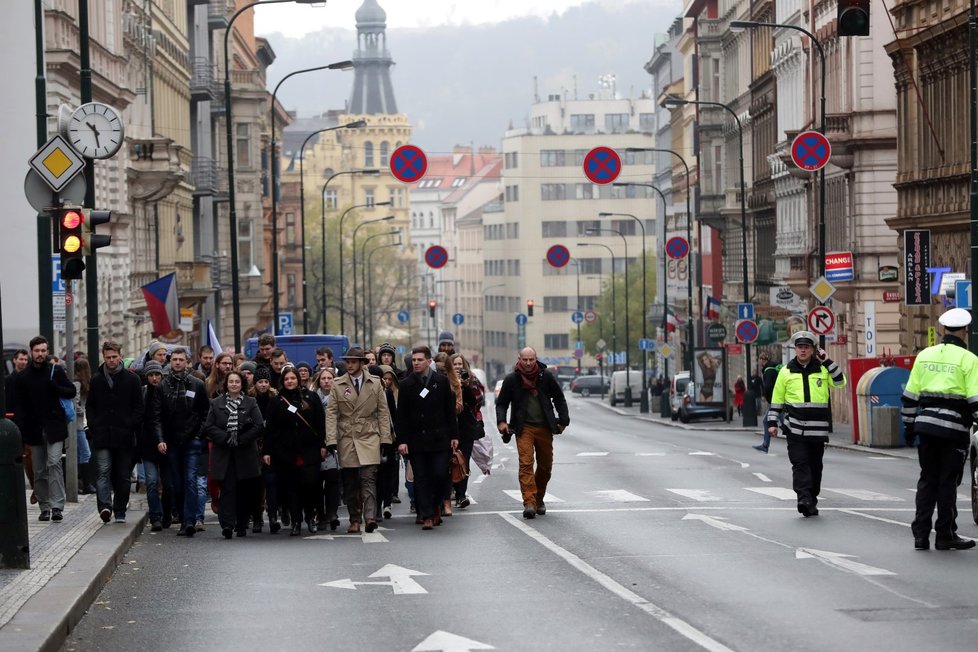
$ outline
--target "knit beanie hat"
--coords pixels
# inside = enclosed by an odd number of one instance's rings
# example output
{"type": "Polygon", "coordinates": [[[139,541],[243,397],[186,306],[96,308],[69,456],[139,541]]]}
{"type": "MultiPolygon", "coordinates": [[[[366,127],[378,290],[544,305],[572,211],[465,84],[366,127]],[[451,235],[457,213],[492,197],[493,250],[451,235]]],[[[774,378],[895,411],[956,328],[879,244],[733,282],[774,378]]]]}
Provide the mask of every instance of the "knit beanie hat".
{"type": "Polygon", "coordinates": [[[267,366],[263,365],[257,367],[254,373],[254,383],[263,380],[271,382],[271,369],[267,366]]]}
{"type": "Polygon", "coordinates": [[[378,357],[384,353],[388,353],[392,355],[392,356],[396,356],[396,351],[394,347],[389,343],[386,342],[381,344],[378,348],[378,357]]]}
{"type": "Polygon", "coordinates": [[[246,361],[241,363],[238,367],[239,371],[248,371],[254,374],[257,369],[257,364],[252,361],[246,361]]]}
{"type": "Polygon", "coordinates": [[[295,366],[297,370],[300,368],[305,368],[310,374],[311,375],[313,370],[310,364],[306,362],[303,361],[298,363],[295,366]]]}
{"type": "Polygon", "coordinates": [[[439,346],[443,343],[449,343],[453,345],[455,344],[454,335],[449,331],[444,331],[439,334],[438,341],[439,346]]]}
{"type": "Polygon", "coordinates": [[[155,360],[151,360],[143,366],[143,374],[147,376],[152,373],[156,373],[162,375],[163,369],[159,362],[155,360]]]}

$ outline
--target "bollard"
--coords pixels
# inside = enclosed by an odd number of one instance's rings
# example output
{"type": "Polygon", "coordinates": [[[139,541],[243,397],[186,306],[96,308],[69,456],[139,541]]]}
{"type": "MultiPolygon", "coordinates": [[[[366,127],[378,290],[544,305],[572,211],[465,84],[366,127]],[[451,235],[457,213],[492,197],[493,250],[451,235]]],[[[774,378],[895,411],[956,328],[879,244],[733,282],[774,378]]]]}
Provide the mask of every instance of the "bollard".
{"type": "Polygon", "coordinates": [[[742,410],[744,427],[757,427],[757,419],[756,404],[753,392],[749,388],[744,393],[742,410]]]}
{"type": "Polygon", "coordinates": [[[0,568],[17,569],[30,569],[30,563],[25,476],[23,465],[23,443],[19,430],[12,420],[0,418],[0,568]]]}
{"type": "Polygon", "coordinates": [[[667,418],[671,418],[671,406],[670,397],[667,389],[663,391],[660,397],[660,416],[665,419],[667,418]]]}
{"type": "MultiPolygon", "coordinates": [[[[633,399],[630,385],[626,385],[624,395],[624,407],[632,407],[633,403],[633,399]]],[[[625,372],[630,374],[630,372],[625,372]]]]}

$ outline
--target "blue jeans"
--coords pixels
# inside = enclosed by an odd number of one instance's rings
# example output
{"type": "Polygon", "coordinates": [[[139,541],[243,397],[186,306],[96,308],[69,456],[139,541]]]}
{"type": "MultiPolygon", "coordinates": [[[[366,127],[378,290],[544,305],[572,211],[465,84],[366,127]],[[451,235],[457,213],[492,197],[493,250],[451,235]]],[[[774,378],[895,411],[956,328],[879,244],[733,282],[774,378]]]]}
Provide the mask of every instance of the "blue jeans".
{"type": "Polygon", "coordinates": [[[145,484],[148,506],[148,514],[150,522],[156,521],[162,519],[163,511],[162,503],[159,492],[161,466],[154,462],[144,460],[142,464],[145,476],[145,484]]]}
{"type": "Polygon", "coordinates": [[[172,475],[175,500],[182,502],[181,517],[181,526],[192,525],[198,520],[203,520],[203,509],[207,499],[207,486],[206,467],[201,474],[200,469],[201,458],[206,454],[206,441],[194,438],[180,446],[173,445],[169,446],[167,453],[169,467],[172,475]]]}
{"type": "Polygon", "coordinates": [[[87,437],[87,431],[80,428],[77,432],[77,448],[78,464],[87,464],[91,459],[92,455],[89,443],[87,437]]]}

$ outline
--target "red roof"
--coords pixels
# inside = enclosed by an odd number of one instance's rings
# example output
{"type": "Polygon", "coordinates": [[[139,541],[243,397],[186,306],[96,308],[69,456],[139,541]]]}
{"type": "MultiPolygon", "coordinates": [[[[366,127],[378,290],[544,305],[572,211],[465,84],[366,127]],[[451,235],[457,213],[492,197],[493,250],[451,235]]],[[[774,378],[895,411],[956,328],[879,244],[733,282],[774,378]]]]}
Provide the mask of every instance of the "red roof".
{"type": "Polygon", "coordinates": [[[422,179],[411,185],[412,192],[437,191],[453,191],[471,186],[471,178],[478,177],[479,181],[501,178],[502,155],[492,149],[479,150],[473,155],[468,147],[450,154],[429,155],[427,171],[422,179]]]}

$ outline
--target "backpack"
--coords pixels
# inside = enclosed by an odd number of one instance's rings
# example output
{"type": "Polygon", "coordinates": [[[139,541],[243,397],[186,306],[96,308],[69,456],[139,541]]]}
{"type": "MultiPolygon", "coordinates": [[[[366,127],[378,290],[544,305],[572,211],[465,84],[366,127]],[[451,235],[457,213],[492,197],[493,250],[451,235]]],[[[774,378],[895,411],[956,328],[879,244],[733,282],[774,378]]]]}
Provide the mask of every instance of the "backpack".
{"type": "MultiPolygon", "coordinates": [[[[73,400],[59,397],[59,401],[65,414],[66,422],[70,424],[76,420],[76,413],[73,400]]],[[[52,364],[50,377],[52,382],[55,369],[55,365],[52,364]]]]}

